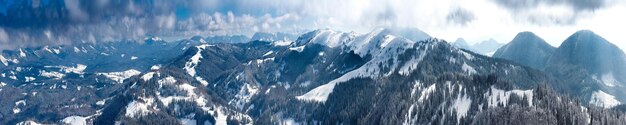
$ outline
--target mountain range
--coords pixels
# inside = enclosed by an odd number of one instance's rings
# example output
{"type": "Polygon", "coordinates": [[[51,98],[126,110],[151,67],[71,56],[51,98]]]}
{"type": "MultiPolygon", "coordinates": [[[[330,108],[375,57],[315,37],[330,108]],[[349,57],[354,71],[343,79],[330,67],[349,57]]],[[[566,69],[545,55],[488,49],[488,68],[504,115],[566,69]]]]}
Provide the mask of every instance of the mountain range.
{"type": "Polygon", "coordinates": [[[470,46],[463,38],[459,38],[452,43],[455,47],[464,49],[481,54],[488,56],[492,56],[495,53],[497,49],[503,46],[505,44],[499,43],[493,39],[486,40],[472,45],[470,46]]]}
{"type": "MultiPolygon", "coordinates": [[[[65,46],[18,49],[11,51],[3,51],[0,82],[0,124],[244,124],[600,124],[615,124],[626,123],[625,115],[619,106],[601,107],[580,102],[577,98],[570,98],[571,91],[561,91],[563,87],[572,85],[557,73],[531,67],[525,64],[505,59],[493,58],[464,49],[460,49],[443,40],[432,37],[416,29],[394,29],[380,28],[367,33],[344,32],[327,29],[314,30],[294,37],[270,33],[262,33],[247,42],[208,42],[208,38],[198,37],[170,42],[166,42],[157,37],[148,37],[145,42],[78,43],[65,46]]],[[[573,64],[572,56],[550,56],[546,70],[554,63],[573,64]]],[[[592,35],[580,34],[571,41],[582,39],[603,40],[592,35]]],[[[502,53],[519,50],[511,43],[502,53]]],[[[598,97],[612,97],[608,93],[590,92],[598,97]]],[[[573,52],[559,48],[553,53],[573,52]]],[[[563,45],[578,43],[569,43],[569,39],[563,45]]],[[[599,47],[612,47],[608,44],[599,47]]]]}

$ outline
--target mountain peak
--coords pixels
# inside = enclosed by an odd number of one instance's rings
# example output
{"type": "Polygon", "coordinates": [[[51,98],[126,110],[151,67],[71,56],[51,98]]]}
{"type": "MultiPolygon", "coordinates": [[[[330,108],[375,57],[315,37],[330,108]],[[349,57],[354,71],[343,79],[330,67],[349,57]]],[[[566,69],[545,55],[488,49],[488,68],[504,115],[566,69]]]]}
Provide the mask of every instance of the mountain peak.
{"type": "MultiPolygon", "coordinates": [[[[306,33],[299,37],[296,41],[296,46],[302,46],[312,44],[317,44],[326,46],[330,48],[342,47],[346,47],[347,51],[353,51],[362,57],[378,53],[382,49],[398,48],[402,48],[409,47],[404,45],[412,45],[415,41],[406,38],[400,35],[395,35],[403,33],[396,30],[387,28],[377,28],[368,33],[359,34],[352,32],[348,33],[344,32],[336,31],[328,29],[321,29],[306,33]]],[[[425,40],[428,38],[419,38],[412,36],[410,36],[421,40],[425,40]]],[[[409,34],[411,34],[407,32],[403,32],[409,34]]]]}
{"type": "MultiPolygon", "coordinates": [[[[626,61],[626,57],[623,51],[616,46],[600,36],[589,30],[580,30],[570,36],[562,43],[549,60],[546,70],[553,70],[560,69],[564,65],[572,65],[577,66],[587,72],[599,76],[597,77],[604,76],[606,73],[616,75],[616,80],[622,83],[626,83],[626,61]]],[[[615,81],[614,79],[609,81],[615,81]]],[[[608,81],[606,80],[602,82],[608,81]]]]}
{"type": "Polygon", "coordinates": [[[519,32],[516,36],[516,37],[519,36],[530,36],[539,37],[537,35],[530,31],[521,31],[523,32],[519,32]]]}
{"type": "Polygon", "coordinates": [[[574,33],[574,35],[579,34],[595,35],[596,35],[593,31],[586,29],[582,29],[584,30],[580,30],[574,33]]]}
{"type": "Polygon", "coordinates": [[[590,30],[584,29],[586,30],[580,30],[575,32],[572,36],[580,36],[595,37],[601,37],[594,32],[590,30]]]}
{"type": "Polygon", "coordinates": [[[497,50],[492,57],[500,58],[508,60],[528,66],[537,69],[543,69],[546,62],[555,50],[555,48],[550,45],[541,38],[533,33],[528,31],[524,31],[517,34],[513,40],[497,50]]]}
{"type": "Polygon", "coordinates": [[[457,38],[453,44],[452,42],[452,45],[458,48],[464,49],[472,51],[474,51],[466,41],[465,39],[461,38],[457,38]]]}
{"type": "Polygon", "coordinates": [[[472,47],[475,51],[484,55],[488,55],[489,56],[494,54],[496,50],[504,45],[505,44],[500,43],[495,40],[491,38],[490,39],[474,44],[472,47]]]}
{"type": "Polygon", "coordinates": [[[597,43],[610,44],[610,46],[615,46],[607,41],[607,40],[590,30],[579,30],[570,36],[565,40],[563,44],[575,42],[586,42],[584,43],[593,42],[597,44],[597,43]]]}
{"type": "Polygon", "coordinates": [[[514,38],[509,44],[524,44],[534,46],[538,46],[535,44],[540,44],[543,46],[550,46],[547,42],[532,32],[528,31],[525,31],[518,33],[514,38]]]}
{"type": "Polygon", "coordinates": [[[150,45],[158,43],[165,43],[165,39],[164,41],[162,38],[155,36],[148,36],[144,38],[144,43],[148,45],[150,45]]]}
{"type": "Polygon", "coordinates": [[[423,31],[418,28],[410,28],[404,27],[406,28],[384,28],[384,32],[385,30],[387,33],[402,37],[408,39],[408,40],[417,41],[425,40],[431,37],[430,35],[423,31]]]}
{"type": "Polygon", "coordinates": [[[594,33],[593,31],[589,30],[579,30],[567,38],[567,39],[560,45],[565,47],[582,48],[586,48],[590,49],[597,48],[605,48],[607,47],[612,48],[616,48],[618,47],[614,45],[602,37],[594,33]]]}
{"type": "Polygon", "coordinates": [[[339,46],[348,39],[348,37],[352,38],[357,34],[353,33],[346,33],[329,29],[319,29],[312,31],[304,34],[298,37],[296,41],[296,45],[299,46],[305,45],[311,43],[311,44],[315,43],[318,44],[325,45],[332,48],[339,46]]]}
{"type": "Polygon", "coordinates": [[[465,42],[467,41],[463,38],[458,38],[454,41],[457,42],[467,43],[465,42]]]}

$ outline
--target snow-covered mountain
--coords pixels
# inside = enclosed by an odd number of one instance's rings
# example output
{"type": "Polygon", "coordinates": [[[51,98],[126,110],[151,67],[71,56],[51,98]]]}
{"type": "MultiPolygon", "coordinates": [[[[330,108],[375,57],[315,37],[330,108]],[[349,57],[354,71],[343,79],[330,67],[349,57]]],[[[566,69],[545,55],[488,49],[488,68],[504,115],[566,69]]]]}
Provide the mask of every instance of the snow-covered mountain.
{"type": "MultiPolygon", "coordinates": [[[[624,123],[623,114],[613,110],[585,106],[552,90],[549,86],[556,86],[560,81],[538,70],[500,59],[492,58],[457,48],[442,40],[425,35],[412,35],[406,39],[403,35],[424,33],[420,31],[402,32],[395,29],[380,28],[367,33],[344,32],[326,29],[312,31],[301,35],[295,40],[255,40],[243,43],[207,43],[194,38],[163,44],[172,47],[170,51],[182,51],[171,58],[158,59],[160,63],[145,63],[147,68],[114,72],[94,72],[92,64],[56,67],[64,77],[56,79],[56,83],[32,81],[27,83],[19,81],[0,86],[0,124],[84,122],[90,124],[514,124],[551,124],[624,123]],[[81,93],[56,99],[40,99],[46,97],[65,95],[74,91],[81,93]]],[[[16,65],[10,61],[21,55],[19,50],[5,56],[9,66],[16,65]]],[[[605,93],[596,93],[597,97],[612,97],[605,93]]],[[[147,48],[129,48],[143,51],[147,48]]],[[[20,60],[19,64],[24,64],[26,60],[20,60]]]]}
{"type": "Polygon", "coordinates": [[[513,40],[497,50],[493,56],[493,57],[498,58],[509,60],[537,69],[542,70],[544,67],[547,61],[557,48],[551,46],[544,40],[533,33],[525,31],[527,32],[521,32],[517,34],[513,40]]]}
{"type": "Polygon", "coordinates": [[[173,79],[189,79],[190,84],[198,88],[205,87],[207,91],[218,93],[212,97],[220,99],[236,111],[240,111],[253,119],[253,124],[308,123],[342,123],[349,124],[368,123],[391,124],[424,124],[436,122],[444,124],[458,124],[485,123],[493,115],[500,116],[507,112],[514,112],[531,108],[541,109],[533,112],[540,115],[524,115],[527,121],[534,121],[535,117],[554,117],[554,120],[537,121],[541,123],[560,123],[556,118],[567,119],[568,123],[587,123],[588,115],[594,112],[575,104],[544,87],[535,87],[546,83],[550,84],[554,80],[537,70],[457,49],[443,41],[435,39],[420,41],[412,41],[395,35],[388,29],[378,29],[366,34],[348,33],[330,30],[317,30],[302,35],[294,43],[287,46],[276,46],[272,43],[260,41],[239,45],[202,45],[191,49],[176,63],[170,64],[177,69],[183,69],[182,74],[188,75],[173,79]],[[553,110],[572,112],[571,116],[558,116],[553,110]],[[252,45],[260,49],[241,51],[237,48],[249,48],[252,45]],[[241,65],[228,65],[230,61],[241,65]],[[431,114],[426,117],[419,114],[431,114]]]}
{"type": "Polygon", "coordinates": [[[147,37],[144,42],[126,41],[94,43],[81,42],[62,46],[46,46],[34,48],[25,48],[14,50],[3,50],[2,57],[7,61],[7,65],[0,66],[0,94],[4,98],[0,98],[0,102],[4,106],[0,106],[0,124],[13,124],[30,119],[45,117],[48,121],[60,119],[73,116],[81,117],[72,117],[73,121],[79,118],[89,119],[100,110],[113,95],[119,94],[118,90],[126,85],[124,81],[143,72],[151,71],[152,67],[157,67],[168,62],[186,51],[185,46],[175,46],[185,41],[168,43],[157,37],[147,37]]]}
{"type": "Polygon", "coordinates": [[[471,46],[467,43],[465,39],[461,38],[456,39],[452,44],[455,47],[462,49],[469,50],[475,52],[475,49],[474,51],[472,47],[471,49],[471,46]]]}
{"type": "Polygon", "coordinates": [[[472,45],[472,48],[478,53],[480,53],[484,55],[490,56],[494,54],[498,48],[502,47],[505,44],[499,43],[493,39],[489,39],[472,45]]]}
{"type": "Polygon", "coordinates": [[[431,38],[431,36],[425,32],[417,28],[384,28],[391,32],[391,34],[393,34],[397,36],[400,36],[406,39],[413,41],[420,41],[425,40],[429,38],[431,38]]]}
{"type": "Polygon", "coordinates": [[[486,40],[478,43],[472,44],[474,45],[469,45],[465,39],[461,38],[457,38],[453,43],[451,43],[453,46],[458,48],[468,50],[477,53],[487,56],[491,56],[495,53],[497,49],[503,46],[503,44],[499,43],[496,41],[492,39],[486,40]]]}

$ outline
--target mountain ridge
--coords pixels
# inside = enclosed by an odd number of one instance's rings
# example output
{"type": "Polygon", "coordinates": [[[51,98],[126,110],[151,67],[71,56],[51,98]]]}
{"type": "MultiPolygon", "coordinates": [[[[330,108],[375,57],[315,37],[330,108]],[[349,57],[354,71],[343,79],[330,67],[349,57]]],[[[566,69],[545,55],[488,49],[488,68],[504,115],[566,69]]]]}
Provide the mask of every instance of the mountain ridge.
{"type": "Polygon", "coordinates": [[[620,114],[611,110],[584,106],[573,99],[558,94],[549,88],[561,82],[541,71],[501,59],[496,59],[458,48],[441,39],[432,38],[416,41],[404,38],[388,29],[378,29],[362,34],[341,32],[327,29],[311,31],[302,35],[292,42],[256,40],[243,43],[207,43],[192,39],[180,41],[173,45],[180,54],[137,74],[121,75],[114,80],[86,71],[79,71],[80,65],[68,68],[74,74],[55,80],[60,83],[39,84],[29,83],[17,86],[11,83],[1,88],[0,95],[11,94],[10,99],[0,98],[0,103],[8,103],[0,108],[0,119],[0,123],[7,124],[35,122],[40,123],[59,123],[66,120],[78,119],[90,124],[185,124],[189,123],[204,124],[285,124],[289,123],[312,124],[364,124],[368,123],[383,124],[508,124],[508,118],[516,118],[519,123],[572,124],[595,122],[620,123],[622,119],[611,117],[620,114]],[[54,94],[60,91],[79,91],[88,98],[76,98],[77,103],[91,105],[80,109],[88,111],[81,112],[74,109],[75,113],[57,114],[47,119],[32,118],[28,114],[43,115],[33,111],[33,105],[55,105],[74,104],[71,97],[59,99],[59,104],[33,101],[42,95],[54,94]],[[22,112],[10,114],[3,112],[17,109],[22,112]],[[12,104],[21,100],[27,103],[12,104]],[[94,82],[104,80],[108,83],[94,82]],[[28,96],[19,95],[26,92],[28,96]],[[565,112],[569,115],[558,114],[565,112]]]}

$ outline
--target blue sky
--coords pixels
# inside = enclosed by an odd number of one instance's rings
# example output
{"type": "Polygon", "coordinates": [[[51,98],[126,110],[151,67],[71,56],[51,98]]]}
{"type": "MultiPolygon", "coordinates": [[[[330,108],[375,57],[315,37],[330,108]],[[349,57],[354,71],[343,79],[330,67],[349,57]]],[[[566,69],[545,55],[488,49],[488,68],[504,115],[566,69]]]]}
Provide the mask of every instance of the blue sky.
{"type": "Polygon", "coordinates": [[[197,35],[205,36],[212,35],[244,34],[249,35],[255,32],[301,32],[315,29],[326,28],[345,31],[367,32],[377,27],[405,27],[418,28],[436,37],[451,41],[461,37],[472,43],[492,38],[502,43],[509,42],[519,31],[533,31],[554,46],[558,46],[565,38],[580,29],[589,29],[601,35],[622,48],[626,48],[626,39],[619,29],[625,29],[626,2],[621,0],[340,0],[183,0],[133,0],[129,1],[119,0],[0,0],[0,49],[10,49],[18,47],[65,44],[69,44],[73,41],[87,41],[91,42],[112,41],[123,39],[141,40],[147,35],[187,37],[197,35]]]}

